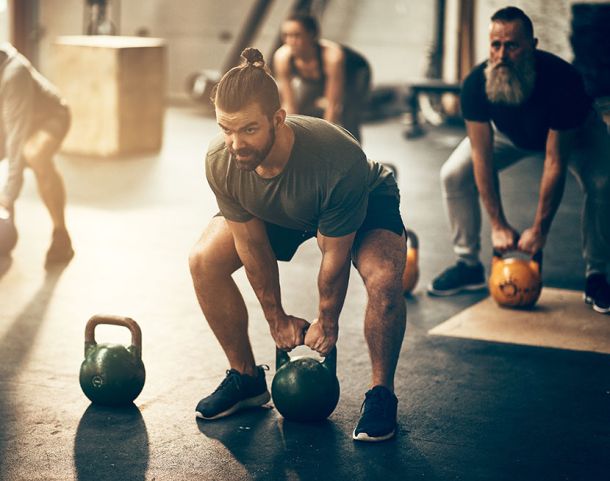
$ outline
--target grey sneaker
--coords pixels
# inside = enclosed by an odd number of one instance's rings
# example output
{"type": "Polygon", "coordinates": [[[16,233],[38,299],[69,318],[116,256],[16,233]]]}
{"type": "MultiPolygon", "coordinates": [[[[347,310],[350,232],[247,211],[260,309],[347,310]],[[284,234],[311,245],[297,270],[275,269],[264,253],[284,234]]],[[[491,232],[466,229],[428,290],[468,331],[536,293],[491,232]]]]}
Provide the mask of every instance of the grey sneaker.
{"type": "Polygon", "coordinates": [[[398,401],[396,397],[390,390],[383,386],[375,386],[365,394],[365,399],[362,405],[360,419],[353,433],[353,439],[358,441],[375,442],[384,441],[393,437],[396,433],[397,421],[397,405],[398,401]]]}
{"type": "Polygon", "coordinates": [[[468,266],[465,262],[458,261],[456,264],[446,269],[430,283],[427,290],[429,295],[436,296],[449,296],[457,294],[464,291],[474,291],[484,289],[486,285],[484,266],[480,263],[474,266],[468,266]]]}
{"type": "Polygon", "coordinates": [[[198,404],[196,408],[196,417],[207,420],[213,420],[225,417],[245,408],[262,406],[270,401],[270,394],[267,388],[264,371],[270,368],[265,365],[257,366],[257,377],[242,374],[234,369],[227,370],[225,378],[216,390],[210,395],[202,399],[198,404]]]}

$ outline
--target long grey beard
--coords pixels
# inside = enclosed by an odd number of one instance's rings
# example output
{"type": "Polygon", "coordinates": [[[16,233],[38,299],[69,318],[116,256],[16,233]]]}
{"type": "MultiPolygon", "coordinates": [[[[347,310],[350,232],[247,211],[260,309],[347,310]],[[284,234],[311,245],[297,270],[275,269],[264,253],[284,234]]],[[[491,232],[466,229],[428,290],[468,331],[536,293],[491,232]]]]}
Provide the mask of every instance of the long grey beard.
{"type": "Polygon", "coordinates": [[[487,85],[485,85],[487,98],[490,102],[511,105],[520,105],[528,98],[534,87],[536,75],[533,58],[523,61],[522,65],[511,66],[497,69],[489,62],[484,71],[487,85]]]}

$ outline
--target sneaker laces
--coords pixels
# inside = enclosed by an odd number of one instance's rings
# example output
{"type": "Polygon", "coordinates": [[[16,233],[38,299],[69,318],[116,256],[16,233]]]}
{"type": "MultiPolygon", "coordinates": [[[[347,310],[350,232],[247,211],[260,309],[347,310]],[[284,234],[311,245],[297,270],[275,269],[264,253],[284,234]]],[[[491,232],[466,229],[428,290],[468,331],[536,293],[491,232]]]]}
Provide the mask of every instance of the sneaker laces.
{"type": "Polygon", "coordinates": [[[457,263],[451,266],[444,271],[439,277],[445,280],[450,280],[452,281],[456,279],[458,280],[465,277],[477,277],[480,275],[479,272],[480,264],[470,265],[462,261],[458,261],[457,263]]]}
{"type": "Polygon", "coordinates": [[[226,370],[226,376],[221,383],[216,389],[213,393],[214,394],[224,389],[229,386],[232,386],[238,390],[240,389],[242,384],[241,375],[237,370],[233,369],[228,369],[230,370],[226,370]]]}
{"type": "MultiPolygon", "coordinates": [[[[235,369],[230,369],[226,371],[226,376],[221,383],[212,394],[224,389],[228,386],[232,386],[239,391],[242,387],[244,375],[235,369]]],[[[264,364],[257,367],[265,371],[269,371],[270,369],[268,365],[264,364]]],[[[254,379],[258,379],[259,375],[257,368],[257,376],[248,376],[254,379]]]]}
{"type": "Polygon", "coordinates": [[[463,269],[464,264],[458,262],[458,263],[445,269],[437,279],[442,282],[450,280],[452,281],[460,276],[463,269]]]}
{"type": "Polygon", "coordinates": [[[382,395],[381,392],[374,392],[371,390],[365,394],[365,399],[361,406],[361,411],[368,414],[373,413],[378,414],[381,416],[386,417],[389,403],[385,399],[387,396],[382,395]]]}

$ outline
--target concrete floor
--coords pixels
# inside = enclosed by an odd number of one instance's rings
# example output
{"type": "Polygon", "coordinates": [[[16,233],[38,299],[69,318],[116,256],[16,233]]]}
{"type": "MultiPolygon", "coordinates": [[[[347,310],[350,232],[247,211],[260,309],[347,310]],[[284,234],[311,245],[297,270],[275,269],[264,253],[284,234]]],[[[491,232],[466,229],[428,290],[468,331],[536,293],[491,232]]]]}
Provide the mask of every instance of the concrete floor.
{"type": "MultiPolygon", "coordinates": [[[[480,293],[435,300],[424,295],[424,285],[453,259],[438,184],[439,167],[464,133],[461,128],[440,128],[415,141],[404,140],[398,119],[365,126],[364,147],[370,157],[398,165],[404,219],[420,235],[421,280],[413,296],[407,299],[409,324],[397,376],[400,432],[395,440],[377,445],[354,444],[350,437],[368,381],[369,365],[361,328],[366,293],[358,277],[353,275],[341,320],[338,373],[342,391],[338,408],[326,423],[307,425],[284,422],[274,409],[255,410],[213,423],[196,422],[193,412],[197,401],[216,387],[227,369],[226,360],[198,308],[188,274],[187,253],[217,206],[204,178],[203,161],[207,143],[217,130],[214,121],[189,108],[168,109],[164,147],[160,155],[111,160],[59,157],[69,197],[67,215],[77,254],[67,267],[46,272],[43,265],[51,227],[30,174],[16,208],[20,240],[11,260],[0,261],[0,480],[312,480],[431,479],[448,480],[603,480],[610,471],[610,363],[607,355],[427,335],[430,329],[486,296],[480,293]],[[90,405],[78,385],[85,322],[96,312],[134,317],[143,330],[143,358],[148,373],[144,390],[131,409],[111,410],[90,405]]],[[[571,177],[545,253],[544,285],[572,289],[582,288],[582,270],[577,229],[581,195],[571,177]]],[[[280,264],[285,309],[307,319],[316,313],[315,284],[319,254],[313,241],[307,242],[290,264],[280,264]]],[[[502,175],[508,214],[518,228],[526,227],[534,208],[539,176],[540,166],[525,161],[502,175]]],[[[252,343],[259,363],[274,364],[274,346],[254,294],[241,271],[236,276],[250,310],[252,343]]],[[[130,342],[127,329],[100,326],[96,331],[98,342],[130,342]]],[[[484,235],[484,255],[489,258],[489,241],[484,235]]]]}

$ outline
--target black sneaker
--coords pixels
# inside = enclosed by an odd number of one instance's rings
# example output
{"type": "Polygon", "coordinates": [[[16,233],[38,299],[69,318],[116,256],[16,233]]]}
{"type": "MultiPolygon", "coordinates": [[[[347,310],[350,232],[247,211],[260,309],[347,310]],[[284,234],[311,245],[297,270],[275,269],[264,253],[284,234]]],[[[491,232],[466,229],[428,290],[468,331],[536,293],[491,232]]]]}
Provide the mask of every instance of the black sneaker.
{"type": "Polygon", "coordinates": [[[586,286],[584,296],[584,301],[591,306],[597,312],[604,314],[610,313],[610,286],[607,281],[605,274],[597,273],[589,276],[586,280],[586,286]]]}
{"type": "Polygon", "coordinates": [[[264,371],[269,369],[267,365],[257,366],[257,377],[241,374],[234,369],[227,370],[225,378],[216,390],[210,395],[201,400],[196,407],[196,416],[206,420],[213,420],[228,416],[239,410],[250,407],[259,407],[270,401],[270,394],[267,388],[264,371]]]}
{"type": "Polygon", "coordinates": [[[353,439],[358,441],[377,442],[387,440],[391,438],[395,435],[397,424],[397,405],[398,401],[396,397],[390,390],[383,386],[375,386],[365,394],[365,399],[362,405],[360,419],[353,433],[353,439]]]}
{"type": "Polygon", "coordinates": [[[474,266],[468,266],[465,262],[458,261],[456,264],[446,269],[430,283],[427,290],[429,295],[438,296],[450,296],[465,291],[473,291],[480,290],[486,287],[485,272],[481,262],[474,266]]]}

